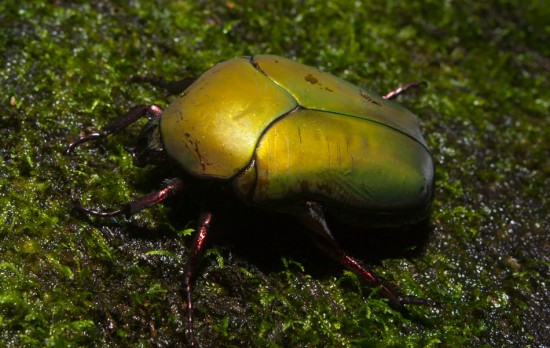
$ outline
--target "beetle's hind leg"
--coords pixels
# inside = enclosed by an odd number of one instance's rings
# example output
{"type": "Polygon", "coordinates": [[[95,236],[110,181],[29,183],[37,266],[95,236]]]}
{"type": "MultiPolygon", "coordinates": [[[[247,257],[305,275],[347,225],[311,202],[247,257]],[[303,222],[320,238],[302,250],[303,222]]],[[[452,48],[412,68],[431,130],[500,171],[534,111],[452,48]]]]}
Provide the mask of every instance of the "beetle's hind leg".
{"type": "Polygon", "coordinates": [[[383,99],[389,100],[394,99],[408,90],[414,88],[416,88],[423,85],[427,87],[427,82],[423,81],[419,81],[421,82],[415,82],[409,83],[398,88],[390,92],[383,96],[383,99]]]}
{"type": "Polygon", "coordinates": [[[150,117],[159,117],[163,111],[158,105],[142,105],[131,108],[126,114],[122,115],[115,119],[108,125],[107,125],[103,131],[89,134],[90,135],[83,136],[69,144],[65,152],[66,156],[72,153],[76,147],[85,142],[86,142],[103,138],[120,131],[127,127],[141,118],[145,116],[150,117]]]}
{"type": "Polygon", "coordinates": [[[403,309],[403,304],[418,304],[430,306],[436,306],[435,302],[410,296],[404,296],[401,291],[376,274],[358,260],[348,255],[339,245],[332,235],[325,220],[322,207],[318,203],[312,202],[306,202],[303,206],[299,207],[292,212],[295,217],[308,227],[317,246],[324,252],[358,275],[362,279],[373,286],[379,286],[383,295],[389,299],[391,305],[398,309],[403,309]]]}
{"type": "Polygon", "coordinates": [[[186,308],[185,308],[187,315],[187,340],[188,346],[196,346],[196,343],[194,335],[193,312],[192,291],[191,280],[203,246],[212,220],[212,214],[208,212],[200,215],[198,226],[193,246],[191,250],[187,261],[187,265],[184,277],[184,290],[186,293],[186,308]]]}

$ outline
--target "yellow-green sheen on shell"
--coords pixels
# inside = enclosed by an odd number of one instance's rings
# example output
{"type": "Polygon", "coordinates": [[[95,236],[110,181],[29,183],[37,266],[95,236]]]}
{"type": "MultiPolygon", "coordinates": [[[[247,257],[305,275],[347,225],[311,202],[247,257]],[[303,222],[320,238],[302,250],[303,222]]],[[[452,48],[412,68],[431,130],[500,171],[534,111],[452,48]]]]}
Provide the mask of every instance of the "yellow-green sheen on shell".
{"type": "Polygon", "coordinates": [[[258,205],[281,201],[310,200],[373,212],[388,213],[402,209],[409,212],[426,210],[431,202],[434,176],[432,159],[420,131],[417,117],[404,108],[332,75],[278,56],[263,55],[237,58],[220,63],[207,71],[174,101],[164,112],[161,118],[161,134],[167,154],[177,161],[188,172],[196,176],[232,179],[237,193],[246,200],[258,205]]]}
{"type": "Polygon", "coordinates": [[[252,65],[248,59],[237,58],[217,64],[206,72],[175,100],[164,112],[161,119],[161,132],[165,148],[168,154],[177,161],[189,172],[195,175],[222,178],[230,178],[247,166],[253,156],[258,141],[264,131],[278,118],[297,106],[295,99],[284,89],[277,85],[252,65]]]}
{"type": "Polygon", "coordinates": [[[251,199],[256,202],[313,200],[374,213],[407,210],[413,207],[427,207],[431,198],[433,167],[431,157],[422,145],[411,138],[403,135],[386,126],[352,117],[345,117],[335,114],[304,109],[296,112],[278,122],[265,133],[260,142],[256,151],[256,182],[251,199]]]}

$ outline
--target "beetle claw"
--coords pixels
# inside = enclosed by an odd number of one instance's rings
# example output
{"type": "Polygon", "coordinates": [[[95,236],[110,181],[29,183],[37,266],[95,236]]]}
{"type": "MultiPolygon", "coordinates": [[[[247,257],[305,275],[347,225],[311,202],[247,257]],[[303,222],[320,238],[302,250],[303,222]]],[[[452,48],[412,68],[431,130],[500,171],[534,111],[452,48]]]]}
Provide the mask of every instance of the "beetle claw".
{"type": "Polygon", "coordinates": [[[64,153],[66,155],[71,155],[76,147],[85,142],[98,139],[104,137],[105,135],[101,133],[93,133],[86,136],[81,137],[68,145],[68,146],[64,153]]]}
{"type": "Polygon", "coordinates": [[[106,211],[93,210],[85,207],[81,205],[76,205],[75,209],[83,213],[90,215],[102,217],[112,217],[120,215],[126,213],[126,209],[122,209],[113,211],[109,211],[105,212],[106,211]]]}

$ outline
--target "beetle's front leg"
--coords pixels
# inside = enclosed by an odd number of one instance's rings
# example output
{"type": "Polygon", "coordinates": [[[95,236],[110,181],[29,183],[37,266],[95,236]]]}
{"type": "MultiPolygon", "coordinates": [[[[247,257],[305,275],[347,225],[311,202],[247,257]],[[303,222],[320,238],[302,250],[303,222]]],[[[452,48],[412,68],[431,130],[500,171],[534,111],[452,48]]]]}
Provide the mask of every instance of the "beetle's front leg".
{"type": "Polygon", "coordinates": [[[104,130],[98,133],[97,132],[81,137],[70,144],[64,153],[67,155],[71,154],[76,147],[85,142],[100,139],[117,132],[127,127],[144,116],[151,115],[155,117],[159,117],[163,111],[158,105],[142,105],[133,107],[125,114],[113,120],[110,124],[106,126],[104,130]]]}
{"type": "Polygon", "coordinates": [[[86,208],[82,206],[76,206],[77,209],[87,214],[102,217],[111,217],[125,214],[130,215],[134,214],[146,208],[153,206],[182,191],[184,186],[183,181],[177,177],[172,179],[168,179],[163,182],[163,186],[160,190],[156,191],[125,204],[121,209],[113,211],[107,211],[107,212],[86,208]]]}
{"type": "Polygon", "coordinates": [[[186,295],[187,330],[187,341],[189,346],[196,346],[196,342],[194,336],[193,313],[192,292],[191,279],[198,260],[211,223],[212,215],[209,211],[201,215],[199,219],[198,228],[193,247],[190,252],[185,273],[184,284],[186,295]]]}

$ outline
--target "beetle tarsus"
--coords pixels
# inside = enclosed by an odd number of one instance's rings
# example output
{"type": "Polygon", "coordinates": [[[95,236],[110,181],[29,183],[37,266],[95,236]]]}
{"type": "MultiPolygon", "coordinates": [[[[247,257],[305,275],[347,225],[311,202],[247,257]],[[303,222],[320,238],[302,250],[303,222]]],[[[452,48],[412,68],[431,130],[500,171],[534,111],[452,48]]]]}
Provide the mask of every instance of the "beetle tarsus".
{"type": "Polygon", "coordinates": [[[398,88],[390,92],[383,96],[383,99],[389,100],[394,99],[408,90],[412,88],[416,88],[423,85],[427,87],[427,82],[423,81],[419,81],[421,82],[415,82],[409,83],[398,88]]]}
{"type": "Polygon", "coordinates": [[[132,215],[146,208],[153,206],[182,191],[184,186],[182,180],[178,178],[174,178],[163,181],[163,186],[160,190],[153,192],[125,204],[121,209],[112,211],[103,211],[86,208],[78,204],[75,208],[84,213],[90,215],[102,217],[112,217],[122,215],[132,215]]]}
{"type": "Polygon", "coordinates": [[[187,341],[189,346],[196,346],[196,343],[194,335],[193,312],[192,291],[191,280],[195,267],[197,263],[205,240],[212,220],[212,214],[209,212],[202,214],[199,219],[198,228],[192,249],[189,256],[185,273],[184,284],[186,295],[186,308],[185,308],[187,315],[187,341]]]}
{"type": "Polygon", "coordinates": [[[86,142],[103,138],[120,131],[124,129],[144,116],[153,117],[160,117],[163,111],[158,105],[153,104],[151,105],[142,105],[133,107],[125,114],[115,119],[108,125],[105,128],[101,133],[93,133],[82,137],[69,144],[65,152],[66,156],[72,153],[76,147],[86,142]]]}
{"type": "Polygon", "coordinates": [[[397,309],[401,309],[403,304],[401,300],[400,292],[392,285],[383,279],[379,277],[371,270],[356,259],[345,254],[344,250],[337,250],[336,252],[342,254],[340,261],[342,264],[355,273],[362,279],[368,282],[373,287],[379,286],[381,294],[389,300],[391,306],[397,309]]]}
{"type": "Polygon", "coordinates": [[[65,155],[69,155],[73,153],[74,149],[81,144],[85,142],[102,138],[108,135],[109,134],[99,133],[92,133],[88,135],[81,137],[78,139],[69,144],[67,148],[64,153],[65,155]]]}
{"type": "Polygon", "coordinates": [[[402,311],[404,304],[418,304],[430,306],[435,302],[410,296],[402,296],[402,292],[393,285],[377,275],[371,270],[358,260],[350,256],[342,249],[334,238],[326,222],[322,208],[318,203],[307,201],[294,208],[293,215],[306,225],[316,245],[325,253],[342,264],[372,286],[376,287],[380,287],[381,294],[389,300],[391,306],[402,311]]]}
{"type": "Polygon", "coordinates": [[[102,211],[90,209],[80,205],[78,205],[74,208],[77,210],[88,215],[90,215],[102,217],[112,217],[124,214],[125,212],[124,208],[119,210],[111,211],[102,211]]]}

